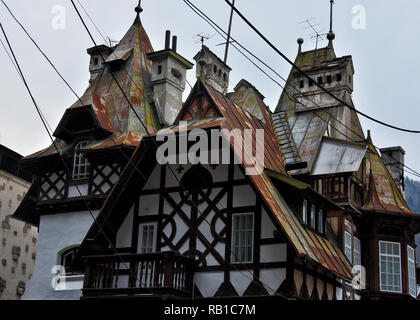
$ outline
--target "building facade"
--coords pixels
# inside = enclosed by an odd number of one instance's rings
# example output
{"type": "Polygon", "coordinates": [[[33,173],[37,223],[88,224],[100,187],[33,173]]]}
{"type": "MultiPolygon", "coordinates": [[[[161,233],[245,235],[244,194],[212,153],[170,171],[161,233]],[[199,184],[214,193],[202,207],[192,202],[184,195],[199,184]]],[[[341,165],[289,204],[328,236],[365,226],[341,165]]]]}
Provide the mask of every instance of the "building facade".
{"type": "Polygon", "coordinates": [[[337,57],[333,47],[333,36],[326,48],[303,52],[299,40],[299,52],[285,88],[274,113],[264,104],[264,96],[247,80],[240,81],[232,93],[227,92],[231,69],[205,45],[195,57],[197,81],[186,101],[182,102],[186,73],[194,65],[177,52],[177,38],[166,32],[165,49],[154,52],[140,19],[141,7],[136,7],[136,20],[118,45],[91,47],[90,85],[83,97],[67,110],[54,134],[60,153],[52,146],[24,159],[22,163],[36,173],[36,179],[15,216],[40,226],[37,263],[32,281],[24,299],[93,299],[107,297],[134,297],[167,296],[186,299],[211,299],[216,297],[333,300],[388,299],[416,299],[415,235],[420,231],[420,216],[410,210],[403,197],[403,180],[395,181],[395,166],[401,165],[386,148],[381,156],[374,146],[371,135],[365,136],[357,115],[352,108],[352,100],[354,67],[351,56],[337,57]],[[341,102],[326,94],[319,85],[341,98],[341,102]],[[215,132],[219,133],[214,145],[210,143],[215,132]],[[302,71],[311,76],[309,81],[302,76],[302,71]],[[209,158],[214,152],[222,157],[209,158]]]}
{"type": "Polygon", "coordinates": [[[0,300],[16,300],[21,298],[32,276],[34,268],[36,256],[37,238],[37,228],[26,223],[15,219],[11,217],[14,212],[25,196],[30,186],[30,181],[31,175],[21,170],[18,165],[21,156],[0,144],[0,236],[1,240],[0,249],[0,300]]]}

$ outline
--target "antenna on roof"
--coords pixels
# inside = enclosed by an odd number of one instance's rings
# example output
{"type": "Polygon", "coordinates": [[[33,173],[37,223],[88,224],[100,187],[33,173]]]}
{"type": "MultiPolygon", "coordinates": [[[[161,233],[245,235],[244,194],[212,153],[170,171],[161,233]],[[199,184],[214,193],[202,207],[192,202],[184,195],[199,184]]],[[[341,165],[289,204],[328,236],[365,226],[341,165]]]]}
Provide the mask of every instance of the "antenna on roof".
{"type": "Polygon", "coordinates": [[[326,33],[321,33],[324,31],[322,30],[318,30],[315,28],[321,25],[319,24],[314,24],[310,21],[312,21],[316,18],[310,18],[312,19],[307,19],[301,22],[301,24],[306,24],[308,25],[304,30],[308,29],[314,32],[309,35],[312,40],[316,42],[316,45],[315,50],[319,49],[318,48],[318,45],[320,41],[324,41],[326,40],[325,37],[326,33]]]}
{"type": "Polygon", "coordinates": [[[213,35],[201,33],[193,37],[193,39],[198,38],[198,40],[194,43],[198,43],[201,42],[202,47],[204,46],[204,42],[205,42],[214,37],[215,35],[214,33],[213,35]]]}

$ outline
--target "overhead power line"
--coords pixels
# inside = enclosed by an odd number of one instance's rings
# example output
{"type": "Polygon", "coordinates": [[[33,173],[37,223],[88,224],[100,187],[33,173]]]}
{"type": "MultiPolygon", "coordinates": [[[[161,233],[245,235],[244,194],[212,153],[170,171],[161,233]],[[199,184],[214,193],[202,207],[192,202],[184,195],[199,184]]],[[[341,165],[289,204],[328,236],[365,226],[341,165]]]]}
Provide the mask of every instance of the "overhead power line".
{"type": "MultiPolygon", "coordinates": [[[[288,95],[291,100],[298,104],[302,105],[302,106],[324,122],[328,123],[333,129],[346,138],[356,143],[362,142],[353,139],[329,123],[329,121],[323,118],[313,109],[308,107],[303,103],[290,96],[284,86],[283,86],[266,72],[235,45],[237,45],[262,64],[287,84],[291,86],[296,92],[300,93],[303,97],[317,106],[321,107],[317,102],[306,96],[292,83],[280,75],[277,71],[254,54],[244,46],[237,40],[231,37],[233,43],[232,46],[248,60],[271,80],[284,90],[285,94],[288,95]]],[[[227,33],[208,16],[190,1],[188,0],[182,0],[189,8],[212,27],[222,38],[226,39],[227,33]]],[[[347,129],[358,137],[364,142],[365,138],[344,123],[332,114],[327,108],[322,108],[326,113],[347,129]]],[[[398,165],[405,167],[408,170],[407,173],[420,178],[420,173],[396,159],[392,157],[390,158],[396,163],[391,163],[392,166],[398,167],[398,165]]],[[[381,149],[373,144],[373,145],[377,150],[381,149]]]]}
{"type": "Polygon", "coordinates": [[[324,92],[345,106],[353,110],[364,117],[372,121],[387,127],[400,131],[410,133],[420,134],[420,131],[407,129],[392,125],[385,122],[381,121],[358,110],[353,106],[350,105],[346,102],[340,98],[336,96],[317,82],[312,79],[309,75],[293,62],[284,54],[270,41],[242,14],[229,0],[224,0],[238,15],[250,28],[256,32],[258,36],[262,39],[277,53],[285,60],[291,65],[302,75],[309,80],[314,82],[315,85],[324,92]]]}

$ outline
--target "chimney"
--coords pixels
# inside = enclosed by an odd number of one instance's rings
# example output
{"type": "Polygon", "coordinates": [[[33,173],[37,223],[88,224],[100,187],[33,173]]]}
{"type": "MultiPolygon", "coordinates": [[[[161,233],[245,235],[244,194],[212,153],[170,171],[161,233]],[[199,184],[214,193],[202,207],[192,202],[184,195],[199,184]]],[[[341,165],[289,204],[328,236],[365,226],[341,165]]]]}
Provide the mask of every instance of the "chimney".
{"type": "Polygon", "coordinates": [[[193,58],[197,62],[196,72],[196,76],[206,83],[213,87],[215,89],[224,94],[226,94],[228,90],[229,84],[229,79],[231,68],[228,66],[207,47],[203,45],[201,51],[193,58]]]}
{"type": "Polygon", "coordinates": [[[393,147],[380,149],[381,155],[382,158],[389,171],[397,186],[400,190],[405,199],[405,185],[404,168],[405,152],[403,148],[399,146],[396,147],[393,147]]]}
{"type": "Polygon", "coordinates": [[[90,74],[90,79],[89,81],[90,83],[94,81],[100,73],[102,69],[103,65],[103,61],[102,57],[105,59],[107,59],[114,49],[104,45],[100,45],[87,49],[87,53],[91,56],[89,68],[90,74]]]}
{"type": "Polygon", "coordinates": [[[159,117],[162,124],[167,125],[172,125],[176,118],[182,107],[182,95],[185,89],[186,81],[186,71],[193,68],[193,64],[188,61],[176,52],[177,48],[177,38],[175,35],[172,39],[172,50],[171,47],[171,35],[170,31],[166,31],[165,44],[165,49],[157,52],[150,53],[146,56],[152,61],[152,74],[151,78],[155,100],[157,107],[159,117]]]}

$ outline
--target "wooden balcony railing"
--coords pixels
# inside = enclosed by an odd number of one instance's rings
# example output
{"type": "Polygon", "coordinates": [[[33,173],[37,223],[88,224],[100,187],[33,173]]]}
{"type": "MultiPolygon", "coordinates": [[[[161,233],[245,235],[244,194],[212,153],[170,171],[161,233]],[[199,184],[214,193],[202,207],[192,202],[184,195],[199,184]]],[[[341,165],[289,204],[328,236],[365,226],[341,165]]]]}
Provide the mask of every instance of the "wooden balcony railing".
{"type": "Polygon", "coordinates": [[[95,256],[85,257],[86,266],[83,293],[84,297],[101,296],[111,295],[160,294],[171,295],[183,297],[191,297],[193,285],[193,277],[196,265],[195,261],[174,252],[167,252],[163,253],[139,254],[120,254],[104,256],[95,256]]]}

